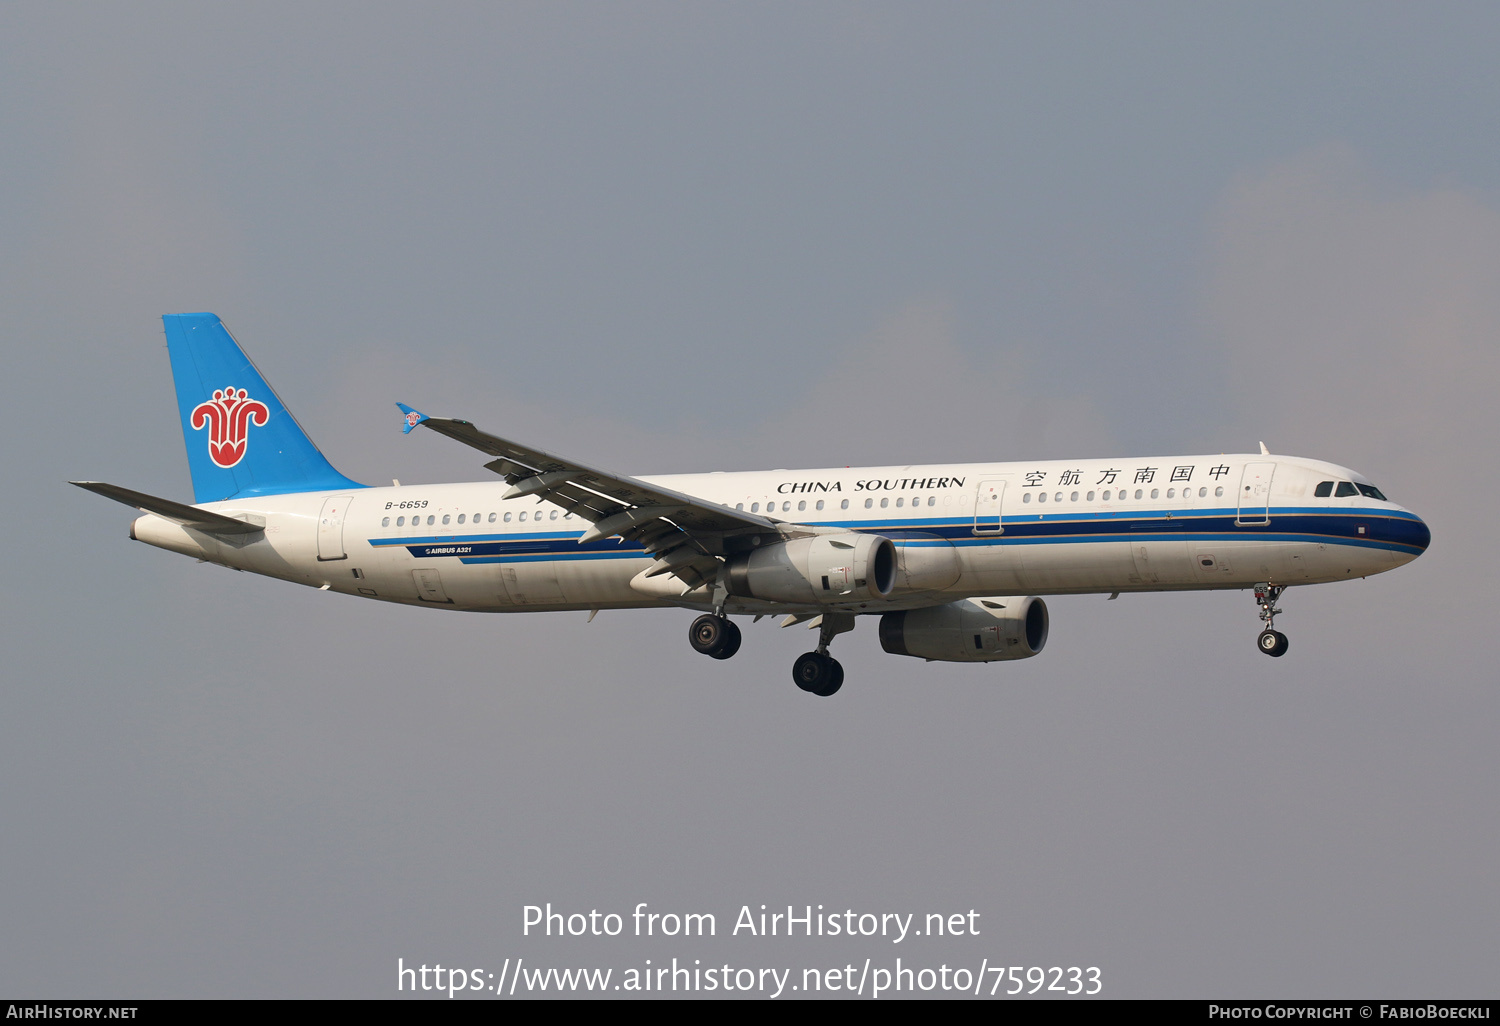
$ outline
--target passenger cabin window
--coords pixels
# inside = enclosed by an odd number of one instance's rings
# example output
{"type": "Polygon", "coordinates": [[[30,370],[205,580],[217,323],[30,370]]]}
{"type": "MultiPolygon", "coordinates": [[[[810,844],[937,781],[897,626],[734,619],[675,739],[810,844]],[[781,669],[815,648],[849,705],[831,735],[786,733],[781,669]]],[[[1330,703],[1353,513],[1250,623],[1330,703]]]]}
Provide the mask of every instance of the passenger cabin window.
{"type": "Polygon", "coordinates": [[[503,516],[503,522],[509,523],[512,519],[512,513],[506,512],[503,516]]]}
{"type": "Polygon", "coordinates": [[[840,509],[847,510],[849,507],[849,499],[842,499],[840,509]]]}
{"type": "Polygon", "coordinates": [[[866,498],[864,505],[865,508],[868,509],[872,508],[873,504],[873,498],[866,498]]]}
{"type": "Polygon", "coordinates": [[[497,513],[491,512],[488,516],[487,521],[490,523],[495,523],[497,518],[497,513]]]}
{"type": "Polygon", "coordinates": [[[751,505],[751,512],[759,512],[759,503],[754,501],[751,505]]]}
{"type": "Polygon", "coordinates": [[[385,516],[382,520],[381,525],[383,527],[388,527],[390,524],[390,518],[385,516]]]}
{"type": "Polygon", "coordinates": [[[1359,493],[1351,482],[1345,481],[1340,481],[1337,485],[1335,497],[1350,497],[1359,493]]]}
{"type": "Polygon", "coordinates": [[[397,517],[397,526],[400,527],[405,525],[405,516],[397,517]]]}
{"type": "Polygon", "coordinates": [[[738,511],[744,511],[744,505],[742,502],[736,504],[735,509],[738,511]]]}
{"type": "Polygon", "coordinates": [[[799,512],[805,511],[806,507],[806,500],[799,500],[797,508],[799,512]]]}
{"type": "Polygon", "coordinates": [[[816,510],[820,511],[824,509],[824,500],[816,500],[816,510]]]}
{"type": "Polygon", "coordinates": [[[458,515],[457,523],[461,524],[465,523],[465,515],[463,514],[458,515]]]}
{"type": "Polygon", "coordinates": [[[1330,497],[1334,486],[1334,482],[1330,480],[1321,482],[1316,485],[1314,492],[1315,497],[1323,498],[1330,497]]]}

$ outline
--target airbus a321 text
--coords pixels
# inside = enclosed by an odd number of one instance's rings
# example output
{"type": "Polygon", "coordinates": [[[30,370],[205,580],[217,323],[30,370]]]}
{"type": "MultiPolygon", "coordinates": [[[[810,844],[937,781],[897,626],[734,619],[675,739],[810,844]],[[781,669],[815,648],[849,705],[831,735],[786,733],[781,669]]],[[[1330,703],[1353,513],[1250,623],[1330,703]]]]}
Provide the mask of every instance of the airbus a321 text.
{"type": "Polygon", "coordinates": [[[691,647],[708,657],[727,660],[741,647],[741,631],[730,617],[775,615],[819,629],[818,645],[795,661],[792,677],[802,690],[825,697],[839,691],[844,672],[827,648],[863,616],[879,617],[879,641],[887,653],[940,661],[992,662],[1040,654],[1049,634],[1044,595],[1253,588],[1263,626],[1256,643],[1267,656],[1283,656],[1288,641],[1273,623],[1285,587],[1366,577],[1411,562],[1431,541],[1427,526],[1351,469],[1318,460],[1259,454],[698,474],[634,479],[484,432],[468,421],[430,417],[400,403],[406,433],[423,426],[482,452],[493,481],[371,488],[339,475],[318,450],[214,314],[167,314],[164,323],[194,491],[191,505],[96,482],[73,483],[144,511],[129,530],[135,540],[233,568],[376,600],[453,610],[503,612],[678,607],[700,613],[688,630],[691,647]]]}

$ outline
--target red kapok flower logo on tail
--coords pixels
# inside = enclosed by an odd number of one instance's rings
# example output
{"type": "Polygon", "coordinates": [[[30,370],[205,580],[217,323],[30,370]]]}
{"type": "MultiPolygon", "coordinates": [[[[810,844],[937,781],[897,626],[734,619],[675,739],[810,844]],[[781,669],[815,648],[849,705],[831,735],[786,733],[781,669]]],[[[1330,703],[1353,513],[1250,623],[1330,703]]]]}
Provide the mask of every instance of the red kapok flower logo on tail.
{"type": "Polygon", "coordinates": [[[221,468],[231,468],[243,460],[247,447],[248,426],[252,423],[257,426],[265,426],[269,419],[269,411],[265,404],[248,398],[247,390],[230,387],[213,392],[213,398],[198,405],[191,411],[190,424],[196,430],[209,428],[208,449],[212,461],[221,468]]]}

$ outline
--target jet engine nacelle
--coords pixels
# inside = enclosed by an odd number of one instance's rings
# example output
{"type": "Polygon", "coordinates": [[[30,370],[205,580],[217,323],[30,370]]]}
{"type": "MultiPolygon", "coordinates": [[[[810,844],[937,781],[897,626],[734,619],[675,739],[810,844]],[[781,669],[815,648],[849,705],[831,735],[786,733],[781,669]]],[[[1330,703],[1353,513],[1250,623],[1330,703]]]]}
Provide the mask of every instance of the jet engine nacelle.
{"type": "Polygon", "coordinates": [[[897,594],[931,591],[940,591],[958,582],[961,576],[961,567],[957,551],[949,541],[938,536],[905,532],[897,545],[898,565],[897,594]]]}
{"type": "Polygon", "coordinates": [[[728,590],[732,595],[776,602],[832,604],[885,599],[897,584],[897,554],[890,538],[853,532],[800,538],[765,546],[728,563],[728,590]]]}
{"type": "Polygon", "coordinates": [[[939,606],[883,614],[878,633],[885,652],[939,661],[984,662],[1027,658],[1040,653],[1045,645],[1049,628],[1049,617],[1045,603],[1038,597],[992,597],[960,600],[939,606]]]}

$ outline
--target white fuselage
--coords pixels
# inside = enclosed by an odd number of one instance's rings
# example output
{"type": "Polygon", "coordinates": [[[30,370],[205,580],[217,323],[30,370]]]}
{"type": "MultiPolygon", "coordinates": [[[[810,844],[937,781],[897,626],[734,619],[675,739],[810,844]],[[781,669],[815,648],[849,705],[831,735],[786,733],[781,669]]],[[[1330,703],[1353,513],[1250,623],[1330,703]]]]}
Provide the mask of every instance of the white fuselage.
{"type": "MultiPolygon", "coordinates": [[[[902,574],[891,599],[845,606],[851,611],[875,613],[974,596],[1242,588],[1265,582],[1291,586],[1340,580],[1387,571],[1416,557],[1429,542],[1425,524],[1400,506],[1364,495],[1316,497],[1320,481],[1364,481],[1346,468],[1311,460],[1262,454],[701,474],[644,478],[649,483],[793,524],[883,535],[895,540],[902,574]]],[[[226,540],[147,513],[133,523],[132,536],[147,543],[240,569],[326,589],[395,602],[494,612],[680,605],[702,607],[673,593],[684,590],[671,576],[642,579],[654,562],[640,547],[616,538],[579,545],[587,523],[534,496],[502,500],[507,484],[500,481],[389,487],[238,498],[201,507],[264,525],[264,532],[226,540]]],[[[818,609],[732,597],[726,612],[754,613],[818,609]]]]}

